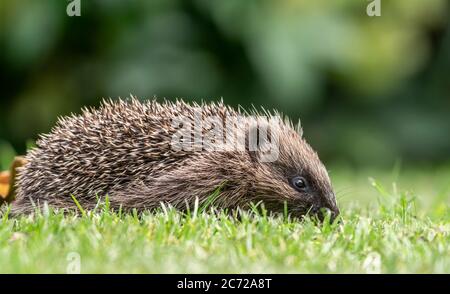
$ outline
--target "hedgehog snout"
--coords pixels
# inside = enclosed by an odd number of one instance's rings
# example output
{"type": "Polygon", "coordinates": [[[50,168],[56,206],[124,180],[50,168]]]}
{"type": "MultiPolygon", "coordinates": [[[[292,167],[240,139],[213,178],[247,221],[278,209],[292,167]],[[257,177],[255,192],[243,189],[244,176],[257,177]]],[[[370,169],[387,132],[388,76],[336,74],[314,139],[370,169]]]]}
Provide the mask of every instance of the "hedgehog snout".
{"type": "Polygon", "coordinates": [[[336,219],[340,213],[340,211],[338,207],[336,202],[334,193],[330,192],[332,193],[328,193],[325,197],[323,197],[321,201],[315,205],[313,205],[313,207],[311,211],[315,214],[316,214],[322,221],[325,215],[325,214],[329,213],[330,215],[330,221],[334,221],[334,219],[336,219]]]}

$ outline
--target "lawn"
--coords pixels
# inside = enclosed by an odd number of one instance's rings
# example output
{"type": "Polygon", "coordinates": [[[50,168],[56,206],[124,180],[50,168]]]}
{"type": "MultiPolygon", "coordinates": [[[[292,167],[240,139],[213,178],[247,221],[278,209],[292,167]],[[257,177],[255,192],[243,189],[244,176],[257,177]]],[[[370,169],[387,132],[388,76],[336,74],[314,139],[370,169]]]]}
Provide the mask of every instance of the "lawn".
{"type": "Polygon", "coordinates": [[[34,217],[9,218],[6,206],[2,210],[0,230],[0,273],[64,273],[68,272],[97,273],[373,273],[450,273],[450,168],[394,169],[389,171],[363,170],[338,167],[330,169],[342,213],[341,222],[332,224],[319,224],[308,218],[301,221],[291,219],[285,215],[269,216],[261,208],[235,215],[200,207],[186,215],[165,207],[155,214],[147,213],[142,215],[114,213],[109,210],[107,203],[102,203],[96,211],[67,215],[46,211],[34,217]]]}

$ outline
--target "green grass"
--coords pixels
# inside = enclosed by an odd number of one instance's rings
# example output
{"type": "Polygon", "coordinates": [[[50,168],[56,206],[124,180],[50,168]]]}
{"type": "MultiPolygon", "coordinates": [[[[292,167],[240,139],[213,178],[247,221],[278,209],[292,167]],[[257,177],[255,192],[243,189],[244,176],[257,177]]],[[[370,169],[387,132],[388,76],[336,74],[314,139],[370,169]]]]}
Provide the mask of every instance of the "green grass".
{"type": "Polygon", "coordinates": [[[106,202],[97,211],[66,215],[47,211],[34,217],[9,218],[5,209],[0,219],[0,273],[64,273],[73,269],[74,261],[79,256],[81,273],[322,273],[450,273],[450,229],[449,190],[450,168],[407,170],[403,172],[363,171],[356,172],[350,169],[340,168],[332,174],[342,212],[342,222],[331,224],[318,224],[310,219],[299,221],[282,216],[267,216],[262,210],[242,213],[239,218],[231,215],[201,207],[185,215],[171,209],[165,208],[154,214],[147,213],[143,215],[111,213],[106,202]],[[370,181],[368,177],[378,179],[370,181]]]}

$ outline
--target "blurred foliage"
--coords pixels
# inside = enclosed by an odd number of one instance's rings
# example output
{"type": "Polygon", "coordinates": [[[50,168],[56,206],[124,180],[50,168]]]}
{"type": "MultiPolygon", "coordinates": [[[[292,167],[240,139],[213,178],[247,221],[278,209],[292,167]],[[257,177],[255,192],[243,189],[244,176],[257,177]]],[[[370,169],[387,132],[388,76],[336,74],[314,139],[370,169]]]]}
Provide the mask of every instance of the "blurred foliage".
{"type": "Polygon", "coordinates": [[[228,104],[249,106],[253,104],[281,110],[296,120],[301,117],[306,136],[326,161],[340,161],[352,164],[391,165],[397,158],[412,163],[429,162],[438,163],[449,159],[450,141],[450,51],[449,2],[445,0],[410,0],[382,1],[382,17],[367,17],[366,12],[367,0],[285,0],[281,1],[245,0],[200,0],[196,1],[174,0],[131,1],[108,0],[81,0],[81,17],[66,16],[66,0],[1,0],[0,7],[0,80],[2,87],[0,99],[0,134],[2,150],[10,150],[8,141],[20,152],[24,152],[26,139],[36,139],[38,133],[49,131],[58,116],[78,111],[82,105],[97,105],[102,97],[125,97],[131,93],[143,97],[182,97],[188,100],[214,100],[223,97],[228,104]]]}

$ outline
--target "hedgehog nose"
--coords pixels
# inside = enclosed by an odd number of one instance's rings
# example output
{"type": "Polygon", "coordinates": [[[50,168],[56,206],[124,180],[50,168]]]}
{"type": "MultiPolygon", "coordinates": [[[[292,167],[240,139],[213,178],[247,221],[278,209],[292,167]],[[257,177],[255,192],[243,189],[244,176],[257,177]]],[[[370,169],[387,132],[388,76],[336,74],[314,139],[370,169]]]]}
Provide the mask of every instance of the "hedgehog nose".
{"type": "Polygon", "coordinates": [[[330,209],[331,213],[331,221],[333,221],[339,216],[340,212],[340,211],[335,201],[334,202],[330,209]]]}
{"type": "Polygon", "coordinates": [[[339,216],[340,212],[339,208],[336,205],[333,209],[332,211],[331,209],[331,217],[330,219],[332,223],[338,216],[339,216]]]}
{"type": "Polygon", "coordinates": [[[318,216],[321,221],[324,221],[326,215],[329,214],[329,220],[332,224],[339,214],[339,209],[333,209],[333,210],[328,207],[322,207],[319,211],[318,216]]]}
{"type": "Polygon", "coordinates": [[[340,213],[340,211],[338,207],[336,202],[334,193],[329,193],[331,194],[327,195],[324,205],[322,205],[324,209],[326,209],[330,214],[330,221],[332,222],[337,218],[340,213]]]}

